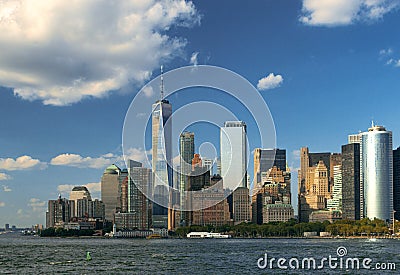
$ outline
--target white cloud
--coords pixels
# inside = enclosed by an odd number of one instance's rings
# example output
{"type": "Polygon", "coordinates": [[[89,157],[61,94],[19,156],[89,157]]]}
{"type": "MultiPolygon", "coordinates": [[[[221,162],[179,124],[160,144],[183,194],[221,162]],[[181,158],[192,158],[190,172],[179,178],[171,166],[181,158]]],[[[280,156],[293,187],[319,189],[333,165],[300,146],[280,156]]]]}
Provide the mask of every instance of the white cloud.
{"type": "Polygon", "coordinates": [[[190,59],[190,64],[194,65],[195,66],[199,65],[198,64],[198,56],[199,52],[193,52],[190,59]]]}
{"type": "Polygon", "coordinates": [[[4,173],[0,173],[0,181],[3,181],[12,179],[12,177],[4,173]]]}
{"type": "Polygon", "coordinates": [[[45,169],[47,166],[47,164],[37,159],[34,159],[30,156],[25,156],[27,155],[16,158],[15,160],[11,158],[7,158],[7,159],[0,158],[0,169],[3,170],[13,171],[14,170],[38,169],[45,169]]]}
{"type": "Polygon", "coordinates": [[[143,91],[144,95],[147,97],[152,97],[154,93],[153,88],[150,86],[145,86],[142,91],[143,91]]]}
{"type": "Polygon", "coordinates": [[[5,185],[3,185],[3,191],[6,192],[11,192],[12,190],[12,189],[8,187],[10,186],[5,185]]]}
{"type": "Polygon", "coordinates": [[[83,157],[77,154],[72,154],[66,153],[57,156],[52,159],[51,159],[50,163],[51,165],[62,166],[68,166],[82,168],[93,168],[97,169],[104,168],[109,165],[113,163],[115,160],[114,156],[110,158],[105,155],[96,158],[88,157],[83,157]]]}
{"type": "Polygon", "coordinates": [[[28,206],[31,207],[33,212],[44,212],[46,207],[46,201],[42,201],[39,199],[35,198],[31,198],[28,203],[28,206]]]}
{"type": "Polygon", "coordinates": [[[5,207],[6,203],[5,205],[5,202],[0,202],[0,207],[5,207]]]}
{"type": "Polygon", "coordinates": [[[400,67],[400,59],[394,59],[393,58],[389,59],[386,63],[386,65],[393,65],[395,67],[400,67]]]}
{"type": "Polygon", "coordinates": [[[144,149],[140,148],[131,148],[126,150],[125,151],[125,159],[128,160],[128,159],[137,161],[142,163],[144,167],[149,167],[148,162],[148,161],[151,162],[151,156],[152,150],[145,151],[144,149]]]}
{"type": "Polygon", "coordinates": [[[152,71],[162,63],[170,60],[180,54],[186,42],[183,38],[170,36],[165,32],[173,26],[190,27],[199,23],[200,19],[193,2],[181,0],[140,0],[115,1],[101,0],[95,1],[77,0],[73,1],[55,0],[0,0],[0,49],[0,83],[4,86],[14,88],[14,94],[26,100],[40,100],[47,105],[69,105],[87,97],[105,97],[113,90],[117,90],[132,83],[140,85],[151,76],[152,71]]]}
{"type": "Polygon", "coordinates": [[[283,81],[283,77],[280,75],[275,75],[272,73],[271,72],[268,76],[263,78],[258,81],[257,87],[259,91],[265,90],[272,89],[280,86],[283,81]]]}
{"type": "Polygon", "coordinates": [[[367,21],[380,19],[387,13],[394,10],[400,6],[400,2],[397,0],[303,0],[302,14],[300,17],[300,21],[308,25],[334,26],[339,25],[346,25],[354,23],[356,21],[367,21]]]}
{"type": "Polygon", "coordinates": [[[379,55],[382,56],[391,56],[389,55],[393,54],[393,49],[389,48],[387,49],[383,49],[379,51],[379,55]]]}

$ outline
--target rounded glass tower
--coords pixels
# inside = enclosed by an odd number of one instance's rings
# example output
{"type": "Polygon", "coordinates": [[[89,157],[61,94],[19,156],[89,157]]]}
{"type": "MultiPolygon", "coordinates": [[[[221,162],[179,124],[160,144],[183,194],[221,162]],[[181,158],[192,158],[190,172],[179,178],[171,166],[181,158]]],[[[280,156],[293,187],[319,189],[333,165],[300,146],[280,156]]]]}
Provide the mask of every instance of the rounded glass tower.
{"type": "Polygon", "coordinates": [[[362,202],[362,208],[363,216],[372,219],[376,218],[388,221],[391,219],[393,208],[393,165],[392,142],[392,132],[388,131],[382,126],[373,126],[367,130],[369,131],[361,134],[361,183],[362,188],[361,192],[363,195],[362,202]]]}

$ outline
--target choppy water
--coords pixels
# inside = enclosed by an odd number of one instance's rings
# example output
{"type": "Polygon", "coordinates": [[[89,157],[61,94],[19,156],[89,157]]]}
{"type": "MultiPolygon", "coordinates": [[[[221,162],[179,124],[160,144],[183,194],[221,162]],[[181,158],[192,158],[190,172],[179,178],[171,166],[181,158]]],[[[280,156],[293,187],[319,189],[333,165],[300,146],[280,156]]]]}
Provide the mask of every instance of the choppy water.
{"type": "Polygon", "coordinates": [[[218,240],[162,239],[145,240],[141,239],[61,238],[44,238],[28,236],[20,236],[16,234],[2,234],[0,238],[0,273],[19,274],[50,274],[54,273],[93,274],[198,274],[264,274],[268,273],[293,274],[309,274],[308,270],[281,270],[276,267],[272,270],[267,268],[263,270],[258,268],[257,260],[267,252],[269,258],[287,258],[296,257],[301,259],[305,257],[313,257],[317,259],[331,255],[337,257],[336,251],[338,247],[343,246],[347,248],[347,257],[371,258],[374,262],[395,263],[398,270],[393,271],[361,270],[338,269],[334,270],[327,267],[321,270],[313,270],[312,273],[325,274],[400,274],[400,240],[378,240],[372,243],[365,240],[275,239],[222,239],[218,240]],[[93,259],[87,263],[85,259],[86,251],[90,251],[93,259]]]}

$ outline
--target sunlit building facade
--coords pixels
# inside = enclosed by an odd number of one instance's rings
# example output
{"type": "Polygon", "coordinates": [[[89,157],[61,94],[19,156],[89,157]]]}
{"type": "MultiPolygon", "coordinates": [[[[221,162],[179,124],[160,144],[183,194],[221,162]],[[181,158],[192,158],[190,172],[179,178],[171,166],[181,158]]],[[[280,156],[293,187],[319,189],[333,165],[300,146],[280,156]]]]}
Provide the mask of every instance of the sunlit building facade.
{"type": "Polygon", "coordinates": [[[372,125],[372,127],[368,129],[368,132],[361,133],[361,189],[363,193],[362,204],[362,209],[363,217],[372,219],[376,218],[388,221],[392,219],[393,207],[393,162],[392,139],[392,132],[385,129],[384,127],[372,125]]]}

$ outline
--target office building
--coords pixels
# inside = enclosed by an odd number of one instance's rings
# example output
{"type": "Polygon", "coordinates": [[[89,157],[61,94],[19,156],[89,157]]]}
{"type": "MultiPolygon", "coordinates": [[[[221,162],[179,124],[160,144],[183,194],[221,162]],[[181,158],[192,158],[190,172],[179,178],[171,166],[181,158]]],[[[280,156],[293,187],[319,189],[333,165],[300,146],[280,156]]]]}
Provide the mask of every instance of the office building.
{"type": "Polygon", "coordinates": [[[327,209],[333,211],[338,211],[342,212],[342,166],[340,165],[336,165],[332,168],[334,180],[332,195],[332,198],[327,200],[327,209]]]}
{"type": "Polygon", "coordinates": [[[234,191],[238,187],[247,187],[247,148],[246,125],[243,121],[229,121],[224,123],[224,127],[221,127],[220,134],[221,166],[221,175],[224,180],[224,187],[234,191]]]}
{"type": "Polygon", "coordinates": [[[291,174],[289,168],[285,171],[280,170],[280,168],[274,166],[265,173],[262,173],[262,186],[253,192],[252,197],[252,220],[254,223],[261,224],[266,220],[264,217],[264,212],[267,208],[267,204],[268,205],[280,204],[284,209],[274,207],[268,208],[269,213],[274,213],[275,216],[277,210],[280,214],[273,217],[278,218],[279,215],[284,218],[280,221],[286,221],[286,216],[282,214],[289,208],[281,205],[289,205],[293,208],[291,205],[291,193],[290,189],[291,181],[291,174]],[[281,209],[283,212],[279,212],[281,209]]]}
{"type": "Polygon", "coordinates": [[[360,143],[350,143],[342,146],[342,215],[343,219],[354,220],[360,220],[360,143]]]}
{"type": "Polygon", "coordinates": [[[393,159],[392,136],[392,132],[388,131],[383,127],[373,125],[368,130],[368,132],[361,133],[361,145],[360,149],[361,153],[361,188],[363,196],[361,200],[361,209],[363,216],[372,219],[376,218],[388,221],[392,219],[393,207],[393,159]]]}
{"type": "Polygon", "coordinates": [[[105,205],[105,217],[107,221],[114,221],[114,214],[119,211],[121,202],[120,197],[120,176],[121,172],[120,168],[113,164],[106,168],[102,176],[101,181],[101,199],[105,205]]]}
{"type": "Polygon", "coordinates": [[[298,172],[298,217],[300,222],[309,222],[309,215],[314,211],[325,209],[327,205],[327,201],[331,196],[333,181],[333,170],[331,174],[331,160],[333,164],[341,164],[341,158],[340,154],[322,153],[310,153],[308,147],[304,147],[300,149],[300,168],[298,172]]]}
{"type": "Polygon", "coordinates": [[[270,168],[274,166],[278,168],[282,171],[286,171],[286,149],[266,149],[256,148],[254,151],[254,178],[253,182],[254,186],[262,185],[261,179],[261,175],[264,171],[265,174],[270,168]]]}
{"type": "Polygon", "coordinates": [[[46,228],[48,228],[63,225],[63,223],[68,223],[72,217],[73,212],[74,212],[75,207],[74,204],[76,203],[65,198],[61,198],[60,194],[57,200],[49,200],[48,203],[48,210],[46,213],[46,228]]]}
{"type": "MultiPolygon", "coordinates": [[[[128,211],[129,215],[118,215],[124,217],[127,222],[124,227],[132,229],[136,228],[140,230],[147,230],[153,225],[152,216],[152,205],[151,201],[144,195],[149,193],[149,189],[152,185],[152,173],[151,169],[142,167],[142,163],[132,160],[128,160],[128,174],[129,172],[128,181],[128,211]]],[[[156,226],[164,226],[164,222],[163,224],[156,224],[156,226]]]]}
{"type": "Polygon", "coordinates": [[[277,203],[279,204],[266,204],[263,208],[263,223],[276,222],[285,222],[289,220],[294,218],[294,210],[292,206],[293,205],[287,204],[277,203]]]}
{"type": "MultiPolygon", "coordinates": [[[[186,195],[189,190],[188,183],[190,174],[192,170],[192,164],[193,166],[192,160],[194,160],[194,152],[195,148],[194,139],[194,133],[188,132],[184,132],[180,134],[179,144],[180,144],[179,148],[180,156],[180,182],[179,186],[180,198],[180,226],[186,226],[190,218],[188,217],[189,213],[185,210],[189,208],[188,203],[188,199],[186,195]]],[[[198,154],[194,165],[196,165],[196,162],[201,162],[198,154]]]]}
{"type": "Polygon", "coordinates": [[[232,194],[233,212],[233,219],[235,224],[239,224],[243,222],[249,222],[250,220],[250,200],[249,189],[246,187],[237,187],[232,194]]]}
{"type": "Polygon", "coordinates": [[[393,150],[393,190],[394,210],[396,211],[394,215],[396,220],[400,220],[400,147],[396,148],[398,149],[393,150]]]}
{"type": "Polygon", "coordinates": [[[153,176],[152,183],[153,197],[154,201],[153,206],[153,225],[159,227],[168,228],[168,206],[170,206],[169,197],[170,199],[170,190],[173,186],[172,140],[172,121],[170,118],[172,114],[172,106],[168,100],[164,99],[164,91],[163,76],[161,73],[161,98],[152,105],[152,170],[153,176]]]}
{"type": "Polygon", "coordinates": [[[69,199],[70,201],[74,201],[75,206],[74,211],[72,214],[72,217],[79,217],[77,210],[78,205],[77,203],[78,199],[84,199],[91,200],[91,196],[89,190],[84,186],[76,186],[71,190],[69,199]]]}

